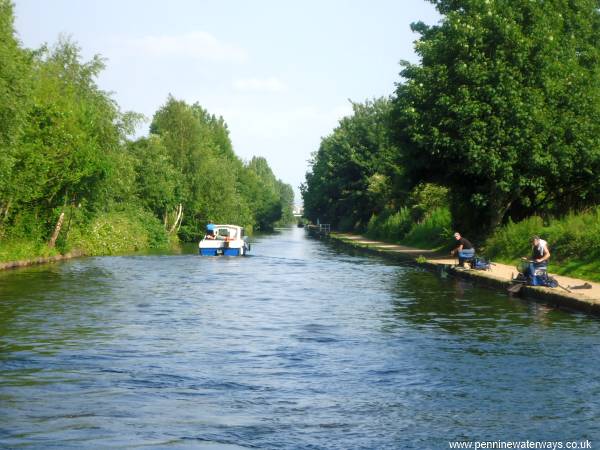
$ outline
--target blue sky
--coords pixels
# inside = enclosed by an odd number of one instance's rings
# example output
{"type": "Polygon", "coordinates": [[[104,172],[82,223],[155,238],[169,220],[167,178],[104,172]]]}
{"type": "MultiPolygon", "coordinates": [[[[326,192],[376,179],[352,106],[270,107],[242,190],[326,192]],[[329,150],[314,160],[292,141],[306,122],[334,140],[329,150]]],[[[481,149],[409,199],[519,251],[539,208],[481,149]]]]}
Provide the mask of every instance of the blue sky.
{"type": "MultiPolygon", "coordinates": [[[[269,1],[133,0],[15,0],[16,28],[19,38],[26,47],[35,48],[44,43],[53,44],[61,33],[71,36],[81,47],[84,59],[98,53],[107,59],[107,67],[97,82],[101,88],[111,92],[122,109],[141,112],[149,118],[166,100],[169,93],[190,103],[198,102],[212,113],[223,116],[228,124],[236,153],[246,161],[255,155],[266,156],[277,177],[294,186],[298,197],[298,186],[303,181],[311,153],[319,148],[320,139],[330,133],[339,119],[351,111],[349,100],[358,102],[392,93],[399,78],[399,60],[416,61],[412,42],[417,38],[409,29],[410,22],[421,20],[433,24],[439,19],[433,6],[425,0],[269,1]]],[[[147,134],[148,122],[139,132],[147,134]]]]}

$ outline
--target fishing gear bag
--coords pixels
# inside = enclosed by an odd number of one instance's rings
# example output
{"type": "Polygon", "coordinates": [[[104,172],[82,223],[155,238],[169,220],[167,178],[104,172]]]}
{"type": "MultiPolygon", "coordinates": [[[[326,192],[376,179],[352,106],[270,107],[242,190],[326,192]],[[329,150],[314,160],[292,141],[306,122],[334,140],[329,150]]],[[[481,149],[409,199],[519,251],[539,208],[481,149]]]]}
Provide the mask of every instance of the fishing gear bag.
{"type": "Polygon", "coordinates": [[[528,284],[532,286],[542,286],[546,287],[555,288],[559,285],[558,281],[554,278],[548,275],[547,270],[536,270],[534,274],[528,277],[528,284]]]}
{"type": "Polygon", "coordinates": [[[474,257],[471,263],[471,268],[477,270],[491,270],[491,262],[487,260],[484,258],[478,257],[474,257]]]}

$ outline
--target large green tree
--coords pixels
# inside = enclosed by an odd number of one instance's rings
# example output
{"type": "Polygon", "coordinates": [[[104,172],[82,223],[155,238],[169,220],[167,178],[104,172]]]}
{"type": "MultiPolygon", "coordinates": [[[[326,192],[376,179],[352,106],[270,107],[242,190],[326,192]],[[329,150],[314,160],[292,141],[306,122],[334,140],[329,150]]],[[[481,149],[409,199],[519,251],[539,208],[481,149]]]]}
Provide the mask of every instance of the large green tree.
{"type": "MultiPolygon", "coordinates": [[[[227,126],[223,119],[210,114],[198,104],[191,105],[170,96],[165,104],[155,113],[151,126],[151,133],[158,138],[175,173],[173,179],[177,180],[169,197],[177,204],[183,204],[184,215],[180,236],[186,240],[196,239],[201,232],[204,225],[209,222],[230,222],[256,227],[263,230],[271,228],[283,215],[284,204],[281,200],[283,194],[288,196],[292,188],[284,189],[278,182],[264,158],[253,158],[246,166],[234,153],[227,126]]],[[[160,186],[166,187],[166,179],[160,186]]]]}
{"type": "Polygon", "coordinates": [[[274,224],[282,218],[283,214],[283,205],[281,196],[280,183],[276,178],[264,157],[253,157],[247,165],[244,173],[242,182],[244,195],[254,213],[255,221],[257,228],[261,230],[269,230],[273,228],[274,224]]]}
{"type": "Polygon", "coordinates": [[[35,225],[40,238],[46,237],[53,228],[57,218],[70,205],[82,205],[90,209],[102,209],[116,194],[122,202],[132,193],[131,172],[128,168],[129,160],[121,155],[121,144],[124,138],[119,109],[109,95],[98,88],[94,80],[105,65],[98,56],[87,62],[82,61],[79,48],[68,39],[61,39],[52,49],[43,48],[35,53],[31,66],[33,82],[25,118],[19,138],[13,145],[14,164],[6,191],[12,206],[11,219],[14,229],[29,227],[27,233],[32,234],[31,226],[35,225]]]}
{"type": "Polygon", "coordinates": [[[16,158],[16,149],[25,124],[30,101],[31,81],[31,54],[21,49],[15,35],[13,22],[14,20],[12,3],[8,0],[0,0],[0,233],[3,224],[8,218],[15,201],[11,191],[11,179],[16,158]]]}
{"type": "Polygon", "coordinates": [[[134,160],[136,195],[145,208],[153,212],[168,227],[171,214],[177,209],[177,189],[183,182],[181,175],[174,167],[170,157],[159,135],[151,135],[148,137],[144,137],[128,144],[128,149],[134,160]]]}
{"type": "Polygon", "coordinates": [[[311,170],[306,176],[306,182],[302,187],[305,215],[312,220],[347,229],[364,227],[373,213],[378,213],[389,203],[393,196],[393,187],[400,174],[400,168],[394,164],[397,151],[390,141],[389,130],[389,117],[391,106],[389,99],[382,98],[376,100],[353,104],[353,114],[341,120],[338,127],[328,136],[323,139],[311,162],[311,170]]]}
{"type": "Polygon", "coordinates": [[[418,64],[404,63],[403,78],[396,91],[394,128],[402,153],[401,164],[407,168],[413,183],[428,181],[440,182],[451,188],[453,213],[457,226],[485,229],[493,227],[510,215],[516,218],[542,210],[557,212],[599,201],[600,187],[600,25],[599,2],[595,0],[432,0],[443,17],[438,25],[413,24],[413,30],[421,34],[415,48],[422,61],[418,64]]]}

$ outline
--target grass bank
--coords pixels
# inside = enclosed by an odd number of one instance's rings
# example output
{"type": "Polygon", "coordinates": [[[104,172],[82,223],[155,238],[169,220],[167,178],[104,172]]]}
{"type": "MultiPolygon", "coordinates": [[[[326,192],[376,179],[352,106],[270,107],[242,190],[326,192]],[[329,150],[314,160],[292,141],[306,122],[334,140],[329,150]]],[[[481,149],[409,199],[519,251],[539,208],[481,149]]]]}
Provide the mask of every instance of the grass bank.
{"type": "Polygon", "coordinates": [[[168,249],[178,245],[177,238],[166,233],[162,224],[149,212],[136,208],[129,208],[96,214],[89,218],[75,217],[73,221],[63,226],[55,248],[49,248],[46,240],[39,237],[29,237],[21,235],[9,235],[0,240],[0,263],[33,260],[40,258],[50,258],[71,253],[82,255],[93,256],[123,254],[148,249],[168,249]]]}
{"type": "Polygon", "coordinates": [[[441,250],[449,245],[451,234],[451,215],[448,207],[437,207],[427,214],[419,221],[415,221],[409,208],[402,208],[394,213],[385,213],[379,216],[372,216],[365,233],[369,238],[425,249],[441,250]]]}
{"type": "Polygon", "coordinates": [[[14,239],[7,239],[0,241],[0,262],[4,262],[21,261],[41,257],[49,257],[59,255],[61,252],[56,249],[52,249],[48,247],[47,243],[36,240],[30,240],[23,238],[16,238],[14,239]]]}
{"type": "Polygon", "coordinates": [[[521,256],[529,256],[531,252],[529,238],[533,235],[538,235],[548,242],[551,253],[550,272],[593,281],[600,281],[600,206],[585,213],[571,214],[559,219],[544,220],[539,217],[531,217],[518,223],[510,223],[500,228],[485,241],[483,249],[486,255],[493,259],[506,264],[516,264],[521,256]]]}
{"type": "MultiPolygon", "coordinates": [[[[539,217],[531,217],[518,223],[510,223],[499,228],[478,247],[478,253],[498,262],[516,266],[521,256],[529,256],[531,252],[530,239],[531,235],[539,235],[548,242],[551,253],[550,271],[556,274],[594,281],[600,281],[600,206],[583,213],[571,214],[559,219],[543,219],[539,217]]],[[[452,244],[451,214],[447,208],[441,207],[433,210],[416,223],[408,208],[403,208],[396,212],[372,217],[365,234],[372,239],[426,249],[442,250],[449,248],[452,244]]]]}

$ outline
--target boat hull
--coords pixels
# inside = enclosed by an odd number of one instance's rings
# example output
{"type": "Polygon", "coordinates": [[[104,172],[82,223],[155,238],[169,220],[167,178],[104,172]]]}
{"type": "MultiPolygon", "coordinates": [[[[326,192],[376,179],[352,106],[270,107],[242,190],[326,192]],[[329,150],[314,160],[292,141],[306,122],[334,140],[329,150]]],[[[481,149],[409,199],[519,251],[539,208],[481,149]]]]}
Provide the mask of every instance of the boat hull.
{"type": "Polygon", "coordinates": [[[202,256],[241,256],[245,254],[244,248],[200,248],[198,253],[202,256]]]}
{"type": "Polygon", "coordinates": [[[243,228],[235,225],[222,225],[210,224],[210,229],[207,225],[207,235],[199,242],[199,254],[203,256],[242,256],[247,254],[250,250],[250,245],[244,238],[243,228]]]}

